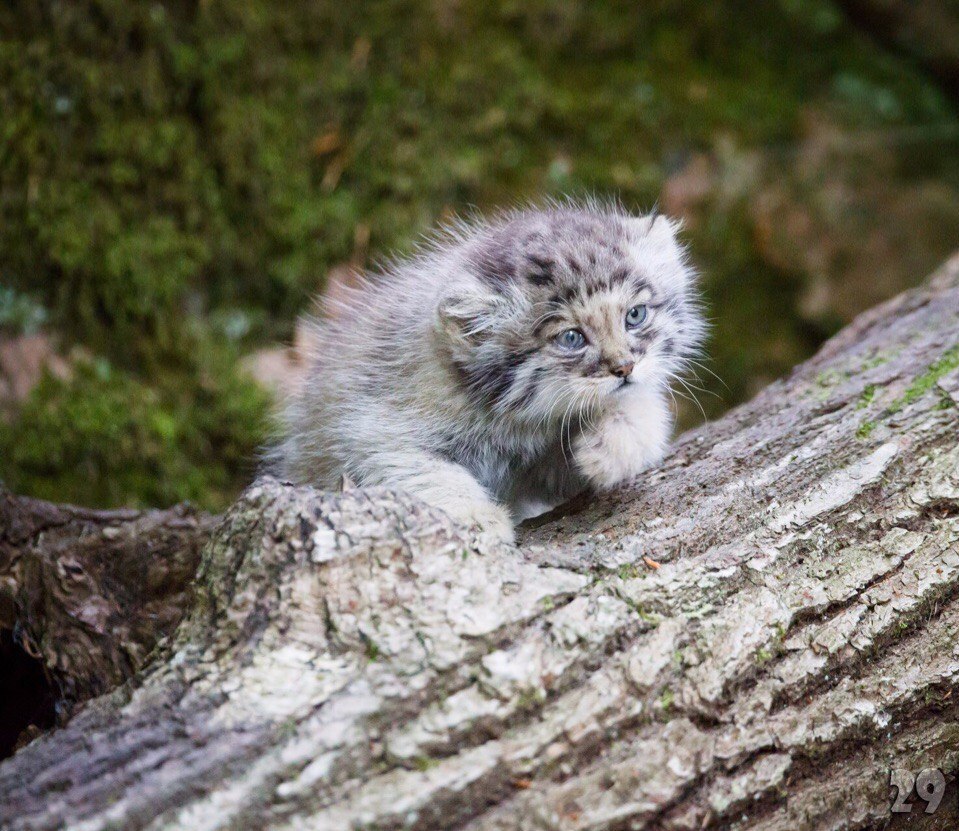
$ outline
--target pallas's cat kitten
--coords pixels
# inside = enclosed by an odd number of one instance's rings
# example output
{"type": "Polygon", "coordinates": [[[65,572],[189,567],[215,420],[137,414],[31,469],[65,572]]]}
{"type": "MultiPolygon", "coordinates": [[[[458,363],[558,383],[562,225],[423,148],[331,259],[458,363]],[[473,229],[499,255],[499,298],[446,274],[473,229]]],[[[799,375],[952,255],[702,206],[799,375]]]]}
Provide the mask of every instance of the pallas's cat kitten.
{"type": "Polygon", "coordinates": [[[380,485],[409,492],[461,521],[511,540],[514,521],[551,507],[588,488],[605,490],[634,478],[664,455],[673,422],[667,399],[671,380],[684,370],[702,342],[704,326],[690,268],[671,221],[661,216],[632,217],[616,207],[567,204],[544,209],[513,211],[491,220],[459,224],[412,258],[367,277],[328,313],[317,318],[306,377],[285,408],[285,440],[273,451],[278,474],[294,482],[337,488],[345,477],[359,485],[380,485]]]}

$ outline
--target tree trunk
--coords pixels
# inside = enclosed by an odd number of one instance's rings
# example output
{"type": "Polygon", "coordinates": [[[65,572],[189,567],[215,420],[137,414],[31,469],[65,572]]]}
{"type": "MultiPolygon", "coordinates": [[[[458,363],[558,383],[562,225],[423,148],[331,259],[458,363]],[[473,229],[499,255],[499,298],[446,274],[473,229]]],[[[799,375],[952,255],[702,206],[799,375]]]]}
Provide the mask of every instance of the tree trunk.
{"type": "MultiPolygon", "coordinates": [[[[523,530],[517,549],[497,546],[404,495],[369,488],[329,494],[261,479],[228,511],[205,549],[185,618],[144,669],[119,689],[87,703],[66,725],[38,738],[0,766],[0,827],[7,829],[443,829],[800,829],[885,827],[890,818],[890,769],[957,771],[959,753],[959,264],[957,258],[928,283],[862,316],[797,371],[719,421],[683,435],[665,464],[638,485],[601,498],[584,498],[523,530]]],[[[912,795],[914,827],[954,827],[959,795],[952,781],[936,814],[912,795]]]]}

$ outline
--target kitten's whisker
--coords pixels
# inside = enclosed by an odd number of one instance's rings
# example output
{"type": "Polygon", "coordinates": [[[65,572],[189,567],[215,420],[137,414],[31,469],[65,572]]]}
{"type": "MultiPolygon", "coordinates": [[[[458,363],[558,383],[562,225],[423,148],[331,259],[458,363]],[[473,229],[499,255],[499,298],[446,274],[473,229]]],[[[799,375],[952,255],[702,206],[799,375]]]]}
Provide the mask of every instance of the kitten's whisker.
{"type": "MultiPolygon", "coordinates": [[[[540,419],[539,426],[541,429],[554,416],[557,404],[562,401],[564,396],[570,392],[568,383],[557,379],[551,379],[551,383],[555,388],[550,397],[547,408],[540,419]]],[[[563,434],[565,418],[565,412],[560,420],[560,446],[564,456],[564,462],[568,465],[565,452],[565,447],[563,443],[563,434]]]]}
{"type": "Polygon", "coordinates": [[[547,393],[550,396],[542,414],[537,424],[537,429],[542,429],[553,415],[554,409],[562,394],[566,385],[555,379],[548,379],[547,393]]]}
{"type": "Polygon", "coordinates": [[[678,370],[668,370],[672,378],[681,377],[687,384],[701,393],[713,396],[720,400],[723,400],[720,394],[703,386],[699,386],[691,382],[690,378],[699,384],[703,384],[702,380],[688,362],[684,361],[678,368],[678,370]]]}
{"type": "Polygon", "coordinates": [[[579,417],[581,431],[590,431],[593,427],[592,414],[591,409],[597,390],[593,389],[587,389],[584,395],[581,397],[579,417]]]}
{"type": "Polygon", "coordinates": [[[703,363],[692,358],[686,358],[685,360],[689,363],[710,374],[718,381],[729,391],[730,389],[724,380],[716,373],[703,363]]]}
{"type": "MultiPolygon", "coordinates": [[[[683,382],[689,387],[700,393],[713,396],[721,400],[721,396],[717,393],[704,387],[691,382],[689,374],[683,377],[683,382]]],[[[693,378],[697,381],[701,380],[693,374],[693,378]]]]}
{"type": "MultiPolygon", "coordinates": [[[[694,402],[699,409],[703,417],[704,422],[709,420],[704,409],[698,399],[686,383],[682,377],[672,373],[666,373],[685,388],[689,394],[688,396],[690,400],[694,402]]],[[[679,390],[676,390],[676,394],[683,395],[679,390]]]]}
{"type": "Polygon", "coordinates": [[[697,402],[692,397],[685,393],[679,390],[671,389],[670,394],[674,396],[678,396],[682,399],[690,402],[696,404],[697,402]]]}
{"type": "Polygon", "coordinates": [[[533,331],[544,321],[554,315],[559,307],[554,304],[552,308],[542,314],[538,317],[529,325],[529,329],[533,331]]]}
{"type": "Polygon", "coordinates": [[[667,384],[666,386],[666,390],[669,395],[671,399],[674,412],[678,414],[678,405],[675,394],[671,386],[667,384]]]}
{"type": "Polygon", "coordinates": [[[596,427],[594,417],[597,413],[593,411],[594,406],[600,400],[601,392],[599,389],[594,389],[589,392],[589,396],[587,414],[587,419],[583,429],[592,431],[596,427]]]}
{"type": "MultiPolygon", "coordinates": [[[[574,400],[571,399],[564,412],[560,427],[560,445],[563,452],[564,462],[568,468],[570,465],[570,461],[567,455],[565,443],[566,437],[566,420],[568,416],[571,417],[572,411],[574,404],[574,400]]],[[[570,442],[570,453],[572,453],[572,448],[570,442]]]]}
{"type": "Polygon", "coordinates": [[[492,327],[492,321],[486,321],[468,329],[464,329],[463,332],[467,337],[471,337],[481,333],[492,327]]]}
{"type": "Polygon", "coordinates": [[[560,444],[563,451],[564,461],[568,468],[572,466],[570,460],[567,456],[564,443],[564,437],[566,434],[566,420],[568,416],[570,420],[569,425],[570,432],[569,434],[570,454],[572,454],[572,439],[571,435],[572,419],[576,402],[576,397],[571,397],[570,401],[564,413],[560,428],[560,444]]]}

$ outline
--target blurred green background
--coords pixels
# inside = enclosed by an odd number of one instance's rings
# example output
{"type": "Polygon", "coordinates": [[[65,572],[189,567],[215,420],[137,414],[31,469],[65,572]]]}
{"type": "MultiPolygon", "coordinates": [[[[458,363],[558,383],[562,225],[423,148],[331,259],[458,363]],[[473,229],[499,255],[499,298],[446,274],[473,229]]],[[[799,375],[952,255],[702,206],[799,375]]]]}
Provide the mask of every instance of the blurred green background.
{"type": "Polygon", "coordinates": [[[841,6],[831,0],[591,2],[584,0],[398,0],[382,2],[17,0],[0,5],[0,479],[18,492],[93,505],[164,505],[182,499],[221,509],[251,477],[270,423],[271,385],[284,354],[262,351],[292,340],[296,318],[334,270],[409,248],[418,236],[451,212],[558,194],[618,195],[633,210],[659,206],[684,218],[714,323],[709,366],[725,383],[704,373],[701,403],[711,418],[781,375],[863,308],[919,282],[959,244],[959,89],[933,43],[959,18],[953,1],[930,6],[945,22],[908,31],[872,14],[867,0],[841,6]]]}

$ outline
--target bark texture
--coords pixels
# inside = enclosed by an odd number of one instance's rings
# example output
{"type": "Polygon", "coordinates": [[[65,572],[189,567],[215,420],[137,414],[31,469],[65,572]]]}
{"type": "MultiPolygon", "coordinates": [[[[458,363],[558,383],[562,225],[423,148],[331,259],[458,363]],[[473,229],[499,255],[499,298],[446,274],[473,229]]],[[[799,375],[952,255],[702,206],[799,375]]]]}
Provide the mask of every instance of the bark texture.
{"type": "Polygon", "coordinates": [[[199,564],[200,552],[214,528],[215,518],[182,505],[166,511],[94,510],[54,504],[12,495],[0,486],[0,629],[11,630],[27,653],[42,660],[63,704],[68,705],[110,691],[139,668],[159,637],[172,631],[187,609],[190,583],[199,564]]]}
{"type": "MultiPolygon", "coordinates": [[[[7,829],[268,829],[296,831],[344,829],[765,829],[880,828],[889,823],[889,768],[959,767],[959,268],[956,259],[924,286],[864,315],[791,376],[720,420],[683,436],[664,465],[635,486],[605,497],[582,500],[524,530],[517,548],[498,547],[408,497],[376,489],[326,493],[261,479],[225,515],[204,552],[186,618],[149,666],[118,690],[87,703],[66,726],[38,738],[0,766],[0,827],[7,829]]],[[[954,790],[926,828],[957,807],[954,790]]]]}

